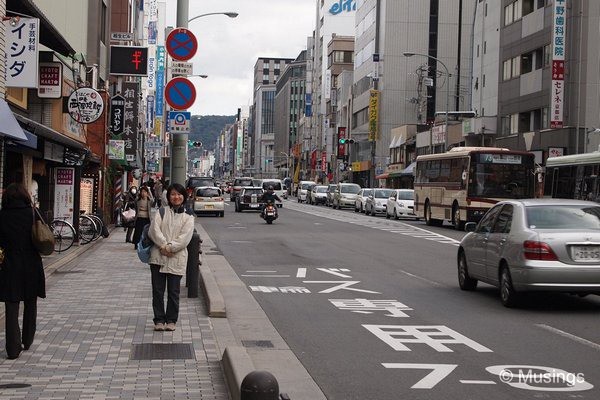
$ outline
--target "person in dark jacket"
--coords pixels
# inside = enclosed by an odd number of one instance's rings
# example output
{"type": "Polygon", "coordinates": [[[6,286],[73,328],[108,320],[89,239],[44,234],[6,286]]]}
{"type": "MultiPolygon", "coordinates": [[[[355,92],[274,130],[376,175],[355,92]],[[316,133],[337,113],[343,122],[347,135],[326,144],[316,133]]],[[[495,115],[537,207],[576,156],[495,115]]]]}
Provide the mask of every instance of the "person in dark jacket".
{"type": "MultiPolygon", "coordinates": [[[[126,211],[131,209],[136,210],[136,203],[138,192],[137,186],[132,186],[124,197],[123,204],[123,210],[126,211]]],[[[131,241],[135,225],[135,219],[130,220],[132,221],[123,222],[123,225],[126,230],[126,238],[125,243],[134,243],[131,241]]]]}
{"type": "Polygon", "coordinates": [[[153,202],[150,196],[150,192],[147,186],[141,186],[139,193],[139,197],[136,203],[136,210],[135,229],[133,235],[133,240],[135,250],[141,237],[144,226],[150,223],[150,214],[153,202]]]}
{"type": "Polygon", "coordinates": [[[41,256],[34,246],[31,238],[34,218],[38,218],[34,211],[29,193],[22,184],[13,183],[7,187],[2,197],[2,208],[0,212],[0,246],[4,249],[5,257],[0,269],[0,298],[5,304],[6,351],[9,359],[16,359],[20,354],[22,350],[28,350],[33,342],[36,330],[37,306],[37,297],[46,298],[45,278],[41,256]],[[24,301],[23,324],[23,330],[21,335],[18,318],[20,301],[24,301]]]}

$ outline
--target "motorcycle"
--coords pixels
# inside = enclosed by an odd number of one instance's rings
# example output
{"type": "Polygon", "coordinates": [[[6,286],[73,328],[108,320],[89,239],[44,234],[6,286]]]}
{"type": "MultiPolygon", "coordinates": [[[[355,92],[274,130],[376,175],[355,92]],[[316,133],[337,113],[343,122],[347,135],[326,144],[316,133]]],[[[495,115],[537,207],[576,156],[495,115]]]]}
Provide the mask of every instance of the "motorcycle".
{"type": "Polygon", "coordinates": [[[267,224],[272,224],[272,222],[278,218],[278,213],[277,209],[272,201],[268,201],[270,202],[267,202],[261,214],[261,218],[265,220],[267,224]]]}

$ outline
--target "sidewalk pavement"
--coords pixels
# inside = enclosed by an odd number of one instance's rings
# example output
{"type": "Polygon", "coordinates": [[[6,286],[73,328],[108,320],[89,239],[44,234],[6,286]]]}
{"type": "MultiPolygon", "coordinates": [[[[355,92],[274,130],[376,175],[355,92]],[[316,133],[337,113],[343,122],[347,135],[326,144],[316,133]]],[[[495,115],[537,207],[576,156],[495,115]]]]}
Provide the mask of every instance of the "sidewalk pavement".
{"type": "Polygon", "coordinates": [[[268,370],[276,376],[281,392],[287,392],[292,400],[325,400],[324,395],[275,329],[253,297],[223,256],[212,250],[217,248],[198,221],[196,227],[203,241],[203,263],[201,267],[201,289],[199,298],[187,298],[185,276],[182,280],[179,319],[176,332],[153,332],[150,269],[138,260],[132,244],[126,243],[123,229],[114,229],[109,238],[44,258],[47,281],[47,299],[38,299],[37,333],[33,345],[16,360],[6,359],[3,317],[0,322],[0,398],[5,399],[228,399],[239,400],[241,380],[252,370],[268,370]]]}

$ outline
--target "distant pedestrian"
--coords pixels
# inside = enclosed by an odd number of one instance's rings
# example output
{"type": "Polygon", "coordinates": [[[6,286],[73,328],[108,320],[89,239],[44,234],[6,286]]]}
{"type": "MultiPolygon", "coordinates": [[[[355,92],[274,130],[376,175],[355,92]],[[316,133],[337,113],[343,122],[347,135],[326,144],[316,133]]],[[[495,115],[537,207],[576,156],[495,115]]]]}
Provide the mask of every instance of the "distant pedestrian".
{"type": "Polygon", "coordinates": [[[185,204],[187,197],[187,192],[181,184],[176,183],[168,187],[167,191],[168,209],[166,206],[163,217],[158,211],[152,220],[148,234],[154,244],[152,248],[149,263],[151,269],[154,319],[154,331],[174,331],[178,320],[180,285],[181,277],[186,273],[188,253],[187,247],[192,238],[194,227],[194,216],[186,212],[185,204]],[[167,291],[167,304],[165,312],[164,301],[165,287],[167,291]]]}
{"type": "MultiPolygon", "coordinates": [[[[162,203],[163,184],[161,180],[157,179],[154,185],[153,189],[155,202],[154,206],[157,207],[161,207],[162,203]]],[[[166,206],[166,202],[164,205],[166,206]]]]}
{"type": "Polygon", "coordinates": [[[136,216],[133,237],[134,248],[137,249],[137,245],[141,237],[144,226],[150,223],[150,212],[152,205],[152,200],[150,196],[149,188],[145,187],[140,188],[139,197],[136,202],[136,216]]]}
{"type": "Polygon", "coordinates": [[[31,239],[34,218],[38,218],[32,206],[32,201],[30,195],[22,184],[12,183],[6,189],[2,198],[2,208],[0,212],[0,246],[4,251],[4,259],[0,266],[0,300],[5,303],[6,352],[9,359],[14,359],[18,358],[22,350],[28,350],[33,342],[36,330],[37,308],[37,297],[46,298],[45,277],[41,258],[31,239]],[[19,325],[19,308],[21,300],[24,302],[23,321],[23,328],[22,335],[19,325]]]}
{"type": "MultiPolygon", "coordinates": [[[[138,187],[132,186],[124,197],[124,202],[123,211],[134,210],[135,212],[136,206],[136,201],[138,193],[138,187]]],[[[126,236],[125,243],[132,243],[131,237],[135,226],[135,218],[131,218],[131,219],[127,221],[123,220],[123,226],[126,230],[126,236]]]]}
{"type": "Polygon", "coordinates": [[[170,185],[169,184],[170,180],[166,180],[163,185],[163,191],[161,196],[161,200],[162,206],[166,207],[168,206],[167,189],[170,185]]]}

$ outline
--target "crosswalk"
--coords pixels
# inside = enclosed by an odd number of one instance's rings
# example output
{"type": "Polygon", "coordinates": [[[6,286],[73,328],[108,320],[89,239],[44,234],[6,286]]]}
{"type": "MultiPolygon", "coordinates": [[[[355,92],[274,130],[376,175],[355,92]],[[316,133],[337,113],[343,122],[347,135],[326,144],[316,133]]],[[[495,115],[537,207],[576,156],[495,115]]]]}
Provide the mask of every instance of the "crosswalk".
{"type": "Polygon", "coordinates": [[[460,241],[422,228],[399,221],[393,220],[388,220],[381,217],[372,217],[361,214],[344,212],[340,210],[335,210],[331,208],[315,206],[310,206],[303,204],[299,204],[290,200],[285,202],[284,207],[290,209],[323,218],[339,221],[392,233],[436,242],[455,246],[459,245],[460,241]]]}

